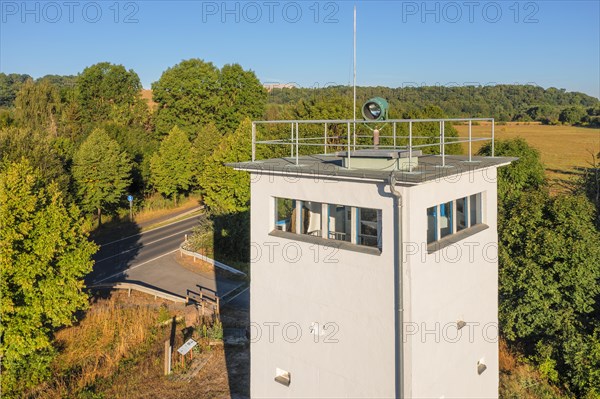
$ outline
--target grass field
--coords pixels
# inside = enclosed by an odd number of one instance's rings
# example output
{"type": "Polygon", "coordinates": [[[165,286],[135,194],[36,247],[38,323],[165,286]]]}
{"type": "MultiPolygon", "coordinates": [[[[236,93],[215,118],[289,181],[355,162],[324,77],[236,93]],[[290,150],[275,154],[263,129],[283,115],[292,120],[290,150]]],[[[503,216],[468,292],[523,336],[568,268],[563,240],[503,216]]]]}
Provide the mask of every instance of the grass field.
{"type": "MultiPolygon", "coordinates": [[[[572,179],[578,173],[576,168],[589,167],[592,160],[592,154],[597,155],[600,151],[600,129],[585,128],[559,125],[555,126],[536,124],[508,123],[507,125],[495,125],[495,137],[500,140],[521,137],[534,147],[540,151],[547,175],[551,182],[559,183],[563,181],[572,179]]],[[[473,136],[484,136],[489,137],[491,131],[489,124],[471,127],[473,136]]],[[[464,125],[455,126],[461,137],[468,137],[468,126],[464,125]]],[[[483,143],[473,143],[473,151],[476,152],[483,143]]],[[[467,145],[463,143],[465,153],[467,153],[467,145]]]]}

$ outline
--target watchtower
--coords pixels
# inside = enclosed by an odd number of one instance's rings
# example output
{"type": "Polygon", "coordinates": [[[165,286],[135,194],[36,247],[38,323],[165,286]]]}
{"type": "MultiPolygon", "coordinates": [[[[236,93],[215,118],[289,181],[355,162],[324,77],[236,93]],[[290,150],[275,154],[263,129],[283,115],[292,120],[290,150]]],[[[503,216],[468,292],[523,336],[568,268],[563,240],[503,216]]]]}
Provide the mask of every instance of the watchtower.
{"type": "Polygon", "coordinates": [[[512,158],[472,156],[473,143],[491,140],[493,153],[494,127],[493,119],[428,119],[424,120],[398,120],[361,122],[352,120],[254,122],[252,126],[252,160],[229,165],[251,174],[251,371],[251,397],[322,397],[489,398],[498,396],[498,355],[497,332],[498,295],[496,169],[511,162],[512,158]],[[468,125],[468,138],[446,137],[445,131],[455,124],[468,125]],[[474,138],[471,133],[474,122],[489,129],[490,135],[474,138]],[[450,149],[459,145],[466,147],[468,155],[449,155],[450,149]],[[280,156],[260,159],[266,148],[280,156]]]}

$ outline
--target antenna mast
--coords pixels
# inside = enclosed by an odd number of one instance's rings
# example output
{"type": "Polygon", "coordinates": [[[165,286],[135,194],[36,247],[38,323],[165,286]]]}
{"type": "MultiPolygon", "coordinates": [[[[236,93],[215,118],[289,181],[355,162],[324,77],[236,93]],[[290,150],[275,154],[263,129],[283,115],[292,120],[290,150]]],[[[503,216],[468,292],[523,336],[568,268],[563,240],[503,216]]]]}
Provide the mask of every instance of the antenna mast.
{"type": "MultiPolygon", "coordinates": [[[[354,6],[354,25],[353,48],[353,120],[356,121],[356,18],[356,3],[354,6]]],[[[354,127],[355,129],[355,124],[354,127]]]]}

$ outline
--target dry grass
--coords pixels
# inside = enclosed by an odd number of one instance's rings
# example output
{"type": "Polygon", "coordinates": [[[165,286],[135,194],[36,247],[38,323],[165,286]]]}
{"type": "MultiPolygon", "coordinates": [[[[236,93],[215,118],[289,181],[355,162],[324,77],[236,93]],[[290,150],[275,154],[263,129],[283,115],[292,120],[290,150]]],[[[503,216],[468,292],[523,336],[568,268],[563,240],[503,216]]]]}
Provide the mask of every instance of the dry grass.
{"type": "Polygon", "coordinates": [[[152,220],[161,218],[176,212],[182,212],[180,211],[190,210],[199,205],[199,197],[190,196],[182,201],[177,207],[164,208],[158,209],[153,209],[149,207],[142,210],[135,215],[135,221],[138,223],[145,223],[152,220]]]}
{"type": "MultiPolygon", "coordinates": [[[[495,134],[497,139],[507,139],[521,137],[526,140],[529,144],[539,150],[545,167],[548,178],[552,181],[563,181],[572,179],[574,173],[577,174],[577,168],[588,167],[592,159],[590,153],[597,154],[600,150],[600,129],[585,128],[559,125],[555,126],[536,123],[509,123],[505,125],[496,125],[495,134]]],[[[490,125],[483,123],[481,125],[472,127],[473,136],[490,137],[490,125]]],[[[468,126],[464,125],[455,126],[461,137],[468,137],[468,126]]],[[[473,151],[476,152],[484,143],[473,143],[473,151]]],[[[467,153],[467,145],[463,144],[465,153],[467,153]]]]}
{"type": "Polygon", "coordinates": [[[159,331],[158,324],[161,318],[168,318],[171,312],[143,294],[136,294],[129,298],[123,293],[116,293],[109,298],[96,301],[78,324],[58,331],[56,335],[56,343],[59,348],[59,354],[53,364],[51,382],[32,393],[32,397],[54,398],[75,397],[87,392],[94,391],[99,382],[110,379],[122,366],[124,362],[133,361],[149,348],[159,331]]]}
{"type": "MultiPolygon", "coordinates": [[[[234,347],[212,346],[209,336],[202,338],[199,327],[189,328],[181,321],[176,326],[174,348],[179,347],[191,331],[199,344],[194,359],[204,366],[197,375],[187,379],[180,378],[187,369],[180,370],[179,358],[174,351],[174,374],[165,378],[163,374],[164,342],[169,339],[171,331],[169,320],[174,316],[197,314],[194,308],[154,300],[151,296],[133,292],[130,298],[126,292],[115,292],[111,297],[95,301],[82,319],[77,325],[63,329],[55,335],[60,353],[54,362],[50,381],[28,394],[29,398],[92,398],[96,399],[111,398],[153,398],[170,399],[207,397],[216,398],[247,397],[249,393],[249,355],[248,346],[234,347]]],[[[212,318],[208,317],[203,320],[211,324],[212,318]]],[[[178,317],[178,321],[189,317],[178,317]]],[[[247,311],[242,318],[247,319],[247,311]]]]}
{"type": "MultiPolygon", "coordinates": [[[[166,330],[164,336],[158,338],[144,360],[134,367],[124,370],[115,376],[110,386],[103,392],[106,398],[139,398],[182,399],[211,398],[226,399],[235,398],[239,399],[249,397],[250,357],[248,346],[209,346],[201,339],[196,338],[199,343],[200,353],[195,354],[194,358],[204,358],[206,363],[197,375],[188,380],[181,380],[177,378],[177,373],[167,377],[163,376],[162,361],[163,343],[169,334],[166,330]]],[[[237,311],[233,313],[227,308],[222,315],[223,323],[231,323],[237,326],[244,323],[248,324],[248,313],[244,311],[237,311]]],[[[176,341],[176,347],[183,341],[179,332],[176,341]]]]}
{"type": "Polygon", "coordinates": [[[499,344],[499,359],[500,377],[499,398],[504,399],[570,399],[570,397],[564,393],[558,388],[552,385],[532,366],[521,360],[516,353],[510,351],[505,342],[502,339],[499,344]]]}

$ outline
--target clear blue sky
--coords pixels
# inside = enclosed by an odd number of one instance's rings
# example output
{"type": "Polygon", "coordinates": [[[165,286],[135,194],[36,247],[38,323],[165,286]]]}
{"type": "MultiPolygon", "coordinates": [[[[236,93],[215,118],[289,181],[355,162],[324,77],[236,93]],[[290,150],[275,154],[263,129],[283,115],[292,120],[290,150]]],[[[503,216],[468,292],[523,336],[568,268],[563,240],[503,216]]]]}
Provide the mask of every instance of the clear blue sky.
{"type": "MultiPolygon", "coordinates": [[[[184,59],[200,58],[220,66],[235,62],[255,71],[260,80],[266,83],[294,83],[306,87],[352,83],[352,2],[278,1],[227,2],[217,1],[82,1],[30,2],[0,0],[0,72],[26,73],[38,77],[48,74],[77,74],[87,66],[102,61],[122,64],[135,70],[146,88],[159,78],[163,71],[184,59]]],[[[508,83],[528,83],[583,92],[600,98],[600,7],[597,1],[466,1],[444,2],[400,1],[358,1],[358,84],[396,87],[408,85],[450,85],[508,83]]]]}

